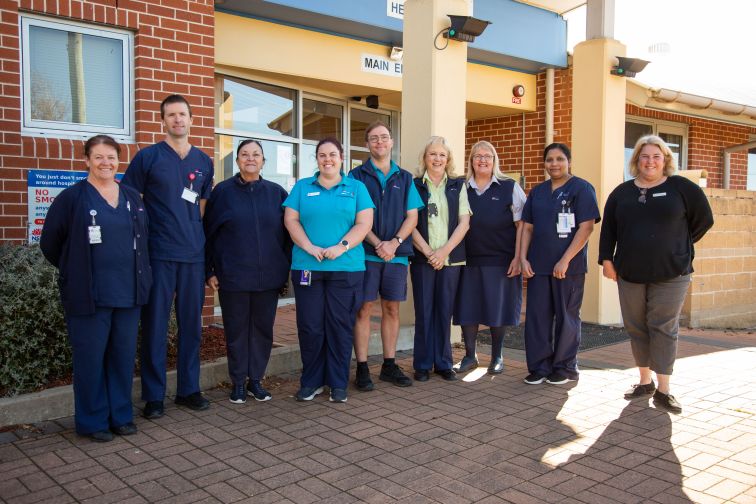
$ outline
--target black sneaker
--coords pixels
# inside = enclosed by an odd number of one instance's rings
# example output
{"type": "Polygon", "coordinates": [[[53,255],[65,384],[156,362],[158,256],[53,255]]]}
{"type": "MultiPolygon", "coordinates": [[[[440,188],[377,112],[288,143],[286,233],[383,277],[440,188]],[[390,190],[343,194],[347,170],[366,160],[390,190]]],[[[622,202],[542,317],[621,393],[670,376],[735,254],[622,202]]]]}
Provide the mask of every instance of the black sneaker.
{"type": "Polygon", "coordinates": [[[253,396],[256,401],[264,402],[272,399],[272,395],[265,389],[263,388],[260,380],[251,380],[247,387],[247,391],[249,395],[253,396]]]}
{"type": "Polygon", "coordinates": [[[298,401],[310,401],[323,392],[324,388],[322,386],[317,388],[313,387],[301,387],[297,393],[296,392],[295,399],[298,401]]]}
{"type": "Polygon", "coordinates": [[[110,431],[99,431],[90,433],[83,435],[96,442],[100,442],[100,443],[113,441],[114,437],[110,431]]]}
{"type": "Polygon", "coordinates": [[[229,397],[230,402],[236,404],[242,404],[246,403],[246,396],[247,396],[244,383],[237,383],[232,386],[232,390],[229,397]]]}
{"type": "Polygon", "coordinates": [[[366,366],[361,366],[358,364],[356,371],[355,384],[358,390],[363,391],[371,391],[374,389],[374,385],[370,376],[369,368],[365,365],[366,366]]]}
{"type": "Polygon", "coordinates": [[[136,425],[132,422],[116,427],[111,427],[111,433],[122,436],[135,435],[138,431],[136,425]]]}
{"type": "Polygon", "coordinates": [[[564,384],[571,380],[566,376],[558,372],[553,372],[546,377],[546,382],[550,384],[557,385],[564,384]]]}
{"type": "Polygon", "coordinates": [[[396,364],[383,364],[381,370],[379,377],[380,380],[390,382],[399,387],[407,387],[412,385],[412,380],[404,374],[401,368],[396,364]]]}
{"type": "Polygon", "coordinates": [[[330,393],[330,397],[328,401],[338,403],[347,403],[347,391],[344,389],[331,388],[330,393]]]}
{"type": "Polygon", "coordinates": [[[660,408],[665,409],[673,413],[681,413],[682,409],[681,404],[670,394],[664,394],[657,390],[653,396],[653,404],[660,408]]]}
{"type": "Polygon", "coordinates": [[[196,392],[186,396],[176,396],[174,401],[176,405],[183,406],[187,407],[195,411],[200,411],[207,410],[210,405],[209,401],[202,396],[201,392],[196,392]]]}
{"type": "Polygon", "coordinates": [[[535,373],[530,373],[523,381],[527,384],[534,385],[541,384],[545,379],[545,377],[539,374],[535,373]]]}
{"type": "Polygon", "coordinates": [[[443,370],[435,370],[434,373],[441,376],[444,380],[449,381],[457,381],[458,379],[454,370],[450,369],[447,369],[443,370]]]}
{"type": "Polygon", "coordinates": [[[161,418],[164,414],[164,406],[163,401],[147,401],[143,410],[142,414],[144,418],[149,419],[156,419],[161,418]]]}
{"type": "Polygon", "coordinates": [[[416,381],[423,382],[428,381],[430,376],[428,375],[430,374],[428,370],[415,370],[414,374],[414,378],[416,381]]]}
{"type": "Polygon", "coordinates": [[[632,399],[645,396],[652,395],[656,391],[656,387],[653,381],[648,384],[634,384],[631,388],[626,391],[624,395],[625,399],[632,399]]]}

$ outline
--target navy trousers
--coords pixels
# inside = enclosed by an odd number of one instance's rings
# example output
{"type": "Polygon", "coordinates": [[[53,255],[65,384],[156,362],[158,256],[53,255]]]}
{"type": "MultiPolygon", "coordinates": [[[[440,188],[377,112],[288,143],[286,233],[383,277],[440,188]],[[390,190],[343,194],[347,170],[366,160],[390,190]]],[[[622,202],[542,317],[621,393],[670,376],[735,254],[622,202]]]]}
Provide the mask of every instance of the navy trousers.
{"type": "Polygon", "coordinates": [[[75,425],[77,433],[84,434],[107,430],[111,427],[118,427],[133,421],[131,394],[136,351],[140,306],[129,308],[119,308],[97,307],[95,314],[80,316],[67,316],[66,320],[73,356],[73,382],[75,406],[75,425]]]}
{"type": "Polygon", "coordinates": [[[153,280],[149,303],[143,308],[142,316],[141,366],[142,388],[142,399],[146,401],[164,401],[166,387],[166,367],[167,333],[171,307],[175,299],[176,314],[178,327],[177,395],[186,396],[199,391],[199,372],[200,360],[199,355],[202,325],[202,309],[204,302],[204,263],[186,263],[169,261],[151,260],[153,280]]]}
{"type": "Polygon", "coordinates": [[[242,292],[226,291],[220,288],[219,296],[226,339],[229,375],[231,381],[235,384],[245,383],[248,376],[252,380],[260,380],[264,377],[273,345],[273,330],[277,307],[278,289],[255,292],[248,291],[242,292]]]}
{"type": "Polygon", "coordinates": [[[568,275],[563,279],[557,279],[550,275],[536,275],[528,280],[527,293],[526,320],[524,334],[526,350],[526,358],[529,372],[547,376],[556,371],[572,379],[578,379],[577,354],[581,338],[581,327],[580,310],[582,303],[585,278],[584,274],[568,275]]]}
{"type": "Polygon", "coordinates": [[[302,387],[319,387],[323,385],[338,389],[347,389],[353,342],[353,330],[357,312],[362,303],[363,277],[365,272],[333,272],[311,271],[312,282],[309,286],[300,285],[301,270],[293,270],[291,275],[296,301],[296,317],[303,370],[300,382],[302,387]]]}
{"type": "Polygon", "coordinates": [[[417,370],[430,370],[435,367],[437,371],[451,369],[453,365],[450,337],[451,322],[461,270],[460,266],[447,266],[438,271],[425,263],[412,263],[410,268],[413,290],[415,317],[414,352],[413,367],[417,370]]]}

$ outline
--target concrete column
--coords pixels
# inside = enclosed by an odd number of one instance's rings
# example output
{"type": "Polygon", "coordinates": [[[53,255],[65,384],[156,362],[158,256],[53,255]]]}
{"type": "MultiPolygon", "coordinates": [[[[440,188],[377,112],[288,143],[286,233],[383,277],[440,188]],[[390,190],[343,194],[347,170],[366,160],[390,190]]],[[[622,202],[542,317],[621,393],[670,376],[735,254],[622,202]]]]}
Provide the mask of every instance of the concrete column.
{"type": "MultiPolygon", "coordinates": [[[[574,174],[588,180],[596,189],[599,207],[602,212],[606,199],[611,191],[623,181],[626,78],[610,75],[611,67],[616,64],[616,56],[625,56],[625,46],[616,40],[608,39],[593,39],[580,43],[575,47],[573,56],[572,145],[573,155],[572,170],[574,174]]],[[[600,225],[597,225],[589,242],[588,261],[589,272],[586,281],[582,315],[585,321],[604,324],[620,323],[621,319],[616,284],[604,278],[597,262],[600,225]]]]}
{"type": "Polygon", "coordinates": [[[403,37],[404,54],[403,59],[401,142],[402,148],[401,165],[406,168],[415,168],[418,163],[419,152],[431,135],[440,135],[447,139],[454,153],[459,175],[464,171],[462,160],[465,145],[466,83],[467,43],[446,39],[439,35],[435,40],[435,45],[446,48],[442,50],[434,48],[434,37],[451,24],[447,14],[472,15],[472,0],[406,0],[405,7],[403,37]]]}
{"type": "MultiPolygon", "coordinates": [[[[472,15],[472,0],[406,0],[404,9],[402,105],[401,126],[401,166],[411,171],[417,170],[420,152],[431,135],[445,136],[453,151],[458,176],[464,173],[465,132],[466,122],[466,79],[467,43],[446,39],[438,33],[451,25],[447,14],[460,15],[472,15]]],[[[414,311],[410,286],[407,302],[402,304],[400,313],[402,326],[414,325],[414,311]]],[[[452,332],[452,341],[460,341],[459,330],[452,332]]]]}

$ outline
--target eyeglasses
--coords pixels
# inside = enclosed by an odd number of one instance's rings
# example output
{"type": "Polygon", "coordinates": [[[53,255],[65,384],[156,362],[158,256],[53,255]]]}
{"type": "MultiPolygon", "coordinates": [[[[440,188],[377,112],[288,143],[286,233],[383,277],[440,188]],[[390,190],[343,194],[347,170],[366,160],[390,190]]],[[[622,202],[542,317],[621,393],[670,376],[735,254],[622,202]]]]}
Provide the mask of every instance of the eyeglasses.
{"type": "Polygon", "coordinates": [[[369,136],[368,138],[368,142],[371,143],[378,143],[379,141],[383,142],[387,142],[391,139],[390,135],[383,134],[385,135],[377,135],[369,136]]]}
{"type": "Polygon", "coordinates": [[[473,156],[473,160],[478,161],[483,161],[481,160],[489,161],[489,162],[493,160],[495,156],[488,154],[484,154],[486,155],[475,155],[473,156]]]}
{"type": "Polygon", "coordinates": [[[646,202],[646,194],[648,189],[646,188],[639,188],[640,194],[638,201],[643,204],[647,203],[646,202]]]}

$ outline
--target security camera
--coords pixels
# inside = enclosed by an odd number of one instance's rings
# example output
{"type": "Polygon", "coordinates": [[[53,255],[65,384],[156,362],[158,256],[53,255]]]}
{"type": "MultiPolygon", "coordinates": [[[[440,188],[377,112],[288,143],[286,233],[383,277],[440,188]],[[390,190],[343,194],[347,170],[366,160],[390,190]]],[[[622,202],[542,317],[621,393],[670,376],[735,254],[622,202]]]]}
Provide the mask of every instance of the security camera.
{"type": "Polygon", "coordinates": [[[444,38],[467,42],[473,42],[477,36],[481,35],[491,22],[475,18],[471,16],[448,15],[451,21],[451,25],[444,33],[444,38]]]}
{"type": "Polygon", "coordinates": [[[627,77],[634,77],[645,68],[649,61],[635,58],[621,57],[617,57],[618,61],[618,65],[613,66],[610,74],[627,77]]]}

